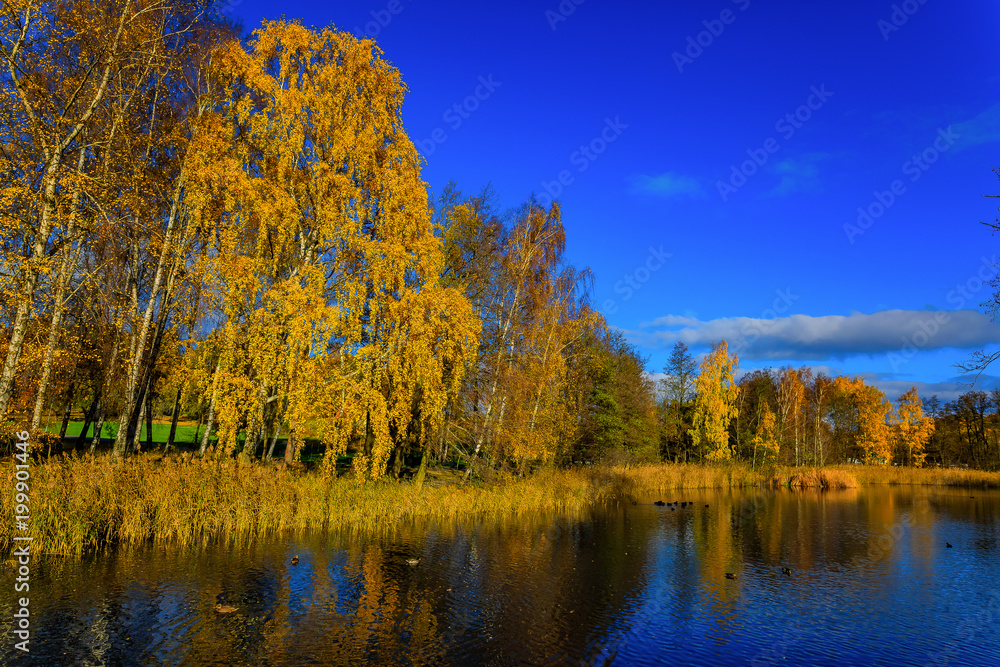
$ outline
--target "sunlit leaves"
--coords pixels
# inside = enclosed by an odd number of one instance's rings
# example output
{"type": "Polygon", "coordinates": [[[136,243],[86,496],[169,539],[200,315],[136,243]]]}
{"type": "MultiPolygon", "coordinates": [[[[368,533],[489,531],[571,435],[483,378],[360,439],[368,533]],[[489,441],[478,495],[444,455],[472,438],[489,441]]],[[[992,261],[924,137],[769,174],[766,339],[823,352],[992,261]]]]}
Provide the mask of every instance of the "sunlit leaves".
{"type": "Polygon", "coordinates": [[[902,395],[897,402],[895,418],[895,428],[901,452],[904,456],[904,461],[907,465],[922,466],[926,455],[925,450],[926,445],[934,431],[935,426],[933,418],[924,416],[922,402],[918,395],[915,386],[902,395]]]}
{"type": "Polygon", "coordinates": [[[711,352],[704,357],[700,366],[700,371],[696,384],[697,393],[693,423],[691,433],[695,447],[702,449],[709,460],[729,460],[733,453],[729,443],[729,423],[736,413],[736,400],[740,387],[734,382],[734,374],[738,366],[738,359],[736,355],[729,356],[726,340],[713,345],[711,352]]]}
{"type": "Polygon", "coordinates": [[[382,475],[393,447],[409,433],[421,442],[437,425],[449,391],[453,391],[478,340],[479,322],[462,293],[439,284],[443,263],[441,243],[433,232],[417,154],[399,119],[405,88],[397,71],[382,59],[374,43],[330,30],[312,31],[294,23],[273,22],[258,30],[249,50],[233,44],[217,59],[220,75],[228,75],[225,98],[205,124],[188,201],[216,241],[212,271],[227,333],[219,416],[223,443],[231,447],[244,426],[252,437],[273,402],[288,406],[284,417],[301,432],[320,436],[327,448],[326,469],[332,473],[334,458],[352,443],[365,446],[355,460],[355,471],[364,478],[382,475]]]}

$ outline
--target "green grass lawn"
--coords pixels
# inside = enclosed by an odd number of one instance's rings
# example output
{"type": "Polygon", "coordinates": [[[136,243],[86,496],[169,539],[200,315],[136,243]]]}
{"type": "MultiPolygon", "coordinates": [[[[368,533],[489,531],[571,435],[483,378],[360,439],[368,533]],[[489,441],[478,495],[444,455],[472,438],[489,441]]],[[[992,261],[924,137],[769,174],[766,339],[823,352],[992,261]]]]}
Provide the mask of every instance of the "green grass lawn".
{"type": "MultiPolygon", "coordinates": [[[[175,446],[188,445],[200,445],[200,440],[204,433],[204,425],[198,433],[198,440],[195,439],[197,425],[191,424],[178,424],[175,434],[174,442],[175,446]]],[[[168,440],[170,429],[170,423],[153,423],[153,444],[165,444],[168,440]]],[[[112,439],[116,436],[118,427],[117,422],[105,422],[102,432],[102,439],[112,439]]],[[[71,438],[78,437],[83,425],[83,421],[70,421],[67,428],[66,437],[71,438]]],[[[312,451],[318,446],[318,441],[313,439],[306,439],[306,450],[303,456],[303,460],[310,460],[316,456],[312,451]]],[[[275,447],[275,456],[282,457],[287,441],[287,437],[279,437],[275,447]]],[[[58,433],[62,424],[58,422],[53,422],[45,429],[51,433],[58,433]]],[[[145,444],[147,432],[145,422],[141,428],[141,440],[145,444]]],[[[214,431],[209,442],[210,446],[216,444],[217,438],[214,431]]],[[[93,425],[90,426],[87,437],[93,438],[93,425]]],[[[242,445],[244,434],[240,433],[240,444],[242,445]]],[[[270,447],[270,438],[265,446],[270,447]]]]}
{"type": "MultiPolygon", "coordinates": [[[[196,424],[178,424],[175,435],[174,444],[184,449],[199,445],[204,432],[204,426],[198,433],[198,441],[195,440],[196,424]]],[[[306,463],[319,461],[322,449],[318,439],[306,438],[301,460],[306,463]]],[[[165,444],[169,437],[170,423],[153,423],[153,445],[165,444]]],[[[102,432],[102,439],[113,439],[117,433],[118,426],[117,422],[105,422],[102,432]]],[[[70,421],[65,436],[71,438],[78,437],[84,421],[70,421]]],[[[287,436],[278,438],[274,451],[276,458],[282,458],[287,441],[287,436]]],[[[351,455],[338,457],[337,468],[346,470],[350,467],[351,455]]],[[[53,422],[45,429],[49,432],[57,434],[61,426],[60,422],[53,422]]],[[[144,422],[141,429],[141,439],[145,446],[146,440],[146,427],[144,422]]],[[[217,438],[213,431],[209,446],[216,444],[217,438]]],[[[88,438],[93,438],[93,424],[88,433],[88,438]]],[[[239,441],[241,446],[245,435],[241,433],[239,441]]],[[[266,447],[270,447],[270,439],[267,440],[266,447]]]]}
{"type": "MultiPolygon", "coordinates": [[[[195,444],[196,425],[178,424],[175,434],[175,443],[186,443],[195,444]]],[[[170,430],[170,424],[153,423],[153,443],[163,443],[167,442],[170,430]]],[[[71,421],[67,427],[66,437],[78,437],[83,425],[83,421],[71,421]]],[[[102,432],[102,438],[114,438],[118,428],[117,422],[105,422],[102,432]]],[[[61,425],[57,423],[51,423],[46,430],[51,433],[58,433],[61,425]]],[[[141,441],[146,442],[147,430],[144,422],[141,429],[141,441]]],[[[88,438],[93,437],[93,424],[87,433],[88,438]]],[[[204,426],[198,434],[199,440],[204,433],[204,426]]],[[[214,432],[210,442],[215,442],[214,432]]]]}

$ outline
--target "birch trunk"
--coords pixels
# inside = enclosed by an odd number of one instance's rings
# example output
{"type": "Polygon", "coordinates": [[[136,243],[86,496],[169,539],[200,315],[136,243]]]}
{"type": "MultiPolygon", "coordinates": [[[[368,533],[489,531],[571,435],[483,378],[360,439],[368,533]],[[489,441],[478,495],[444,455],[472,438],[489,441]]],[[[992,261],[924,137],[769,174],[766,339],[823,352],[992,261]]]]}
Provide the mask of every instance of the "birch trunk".
{"type": "Polygon", "coordinates": [[[98,419],[95,425],[95,432],[91,442],[90,453],[93,454],[98,444],[100,444],[103,426],[106,415],[106,398],[111,390],[111,380],[117,358],[120,342],[120,330],[116,329],[115,338],[110,361],[105,370],[105,376],[102,390],[100,394],[100,406],[98,415],[98,419]]]}
{"type": "Polygon", "coordinates": [[[199,453],[199,457],[204,457],[208,444],[210,434],[214,424],[214,416],[218,387],[218,380],[221,364],[221,359],[218,363],[213,374],[213,387],[210,402],[206,430],[202,437],[199,453]]]}
{"type": "Polygon", "coordinates": [[[94,420],[101,396],[100,391],[100,387],[95,387],[94,394],[90,407],[86,414],[83,426],[78,437],[78,443],[82,443],[86,438],[87,433],[94,420]]]}
{"type": "MultiPolygon", "coordinates": [[[[52,316],[42,368],[42,374],[38,384],[37,393],[31,424],[31,430],[37,429],[39,425],[45,397],[50,379],[55,349],[61,333],[65,297],[68,284],[74,271],[82,249],[82,242],[73,249],[72,240],[76,230],[76,219],[80,196],[80,188],[77,184],[72,197],[71,210],[66,236],[71,241],[64,250],[56,284],[53,307],[54,311],[52,316]]],[[[82,174],[86,151],[81,149],[76,170],[78,177],[82,174]]]]}
{"type": "Polygon", "coordinates": [[[34,112],[32,102],[21,80],[21,68],[18,62],[20,52],[30,33],[31,21],[25,21],[21,31],[5,59],[12,85],[33,127],[29,128],[40,141],[45,163],[41,189],[42,204],[38,230],[31,248],[31,256],[22,264],[23,284],[13,324],[11,337],[0,377],[0,416],[7,412],[12,395],[17,366],[23,347],[39,277],[42,270],[40,263],[47,254],[49,236],[56,225],[58,172],[65,152],[85,128],[104,96],[119,54],[119,43],[131,5],[129,1],[122,11],[100,82],[96,85],[94,95],[86,109],[60,140],[50,144],[46,137],[51,135],[53,128],[45,126],[34,112]]]}
{"type": "MultiPolygon", "coordinates": [[[[136,394],[145,346],[149,336],[156,303],[159,297],[161,312],[167,308],[174,277],[179,264],[175,261],[169,270],[167,267],[172,258],[172,246],[179,219],[180,203],[187,166],[187,160],[189,153],[185,153],[174,187],[163,243],[141,327],[129,365],[129,372],[125,397],[125,409],[123,414],[130,415],[134,413],[137,398],[136,394]]],[[[119,436],[116,440],[113,451],[116,458],[124,455],[128,433],[123,435],[119,428],[119,436]]],[[[194,121],[201,119],[206,105],[199,103],[194,121]]],[[[190,152],[191,141],[186,146],[190,152]]],[[[185,241],[187,236],[185,229],[185,241]]]]}

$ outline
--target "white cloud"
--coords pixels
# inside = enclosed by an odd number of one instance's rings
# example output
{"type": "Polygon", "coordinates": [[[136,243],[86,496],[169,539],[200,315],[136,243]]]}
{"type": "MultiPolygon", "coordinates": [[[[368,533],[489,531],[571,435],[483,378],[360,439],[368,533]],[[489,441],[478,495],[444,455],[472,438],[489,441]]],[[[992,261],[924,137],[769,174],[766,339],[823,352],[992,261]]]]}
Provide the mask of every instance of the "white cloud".
{"type": "Polygon", "coordinates": [[[691,347],[706,346],[723,339],[745,360],[818,360],[841,359],[856,355],[903,354],[909,351],[948,348],[977,349],[1000,341],[1000,328],[981,312],[969,309],[948,311],[894,309],[868,314],[853,312],[849,316],[833,315],[820,316],[794,315],[772,319],[737,317],[703,321],[695,318],[669,315],[640,325],[639,329],[626,332],[631,340],[649,349],[665,349],[680,340],[691,347]]]}

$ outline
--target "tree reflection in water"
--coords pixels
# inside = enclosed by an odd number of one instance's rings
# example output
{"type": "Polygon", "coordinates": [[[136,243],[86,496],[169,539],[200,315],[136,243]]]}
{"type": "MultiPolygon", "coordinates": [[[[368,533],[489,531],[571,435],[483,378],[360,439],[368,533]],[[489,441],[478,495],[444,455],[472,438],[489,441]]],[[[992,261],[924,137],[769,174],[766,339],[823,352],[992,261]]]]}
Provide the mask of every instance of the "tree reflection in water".
{"type": "MultiPolygon", "coordinates": [[[[163,545],[136,552],[119,551],[81,560],[43,559],[31,581],[32,659],[50,662],[232,664],[526,664],[549,662],[642,664],[675,661],[697,664],[728,662],[927,661],[932,654],[957,662],[1000,663],[1000,632],[994,622],[966,629],[964,642],[955,643],[949,633],[963,619],[980,617],[998,604],[981,585],[1000,564],[1000,492],[968,492],[887,487],[824,492],[685,491],[686,507],[655,507],[650,499],[610,504],[583,516],[537,515],[484,523],[427,521],[397,525],[378,534],[308,534],[274,538],[247,545],[211,546],[195,553],[163,545]],[[237,607],[231,613],[217,613],[217,605],[237,607]]],[[[9,619],[14,593],[5,589],[0,600],[9,619]]],[[[14,658],[13,647],[6,645],[4,663],[14,658]]]]}

